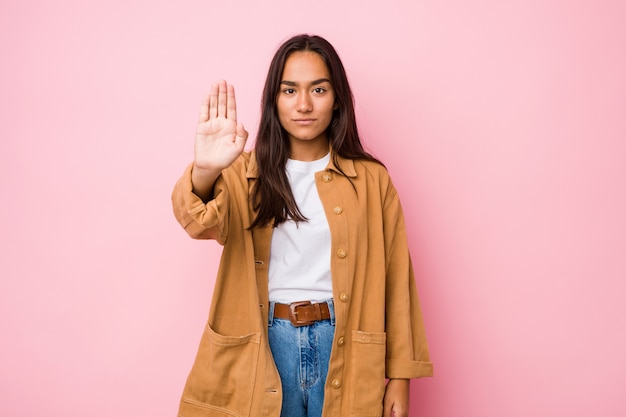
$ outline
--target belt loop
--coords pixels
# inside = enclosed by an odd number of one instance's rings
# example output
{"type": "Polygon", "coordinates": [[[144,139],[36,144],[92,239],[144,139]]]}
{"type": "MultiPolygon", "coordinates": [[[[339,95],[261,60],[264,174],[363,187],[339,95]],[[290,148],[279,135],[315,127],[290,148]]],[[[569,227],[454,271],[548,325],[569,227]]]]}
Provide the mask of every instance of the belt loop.
{"type": "Polygon", "coordinates": [[[269,303],[268,322],[268,327],[271,327],[273,323],[274,315],[275,301],[270,301],[269,303]]]}
{"type": "Polygon", "coordinates": [[[334,302],[332,298],[325,301],[327,303],[330,315],[330,319],[331,325],[335,326],[335,319],[334,302]]]}

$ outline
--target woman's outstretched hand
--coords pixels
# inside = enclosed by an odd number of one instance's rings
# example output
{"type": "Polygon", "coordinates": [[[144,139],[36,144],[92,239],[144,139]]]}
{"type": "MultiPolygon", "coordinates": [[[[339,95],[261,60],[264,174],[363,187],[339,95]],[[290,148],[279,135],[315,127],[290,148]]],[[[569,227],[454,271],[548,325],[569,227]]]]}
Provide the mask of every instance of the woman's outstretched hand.
{"type": "Polygon", "coordinates": [[[211,191],[215,181],[223,169],[232,164],[243,151],[248,135],[242,124],[237,122],[236,104],[234,88],[223,80],[218,83],[212,85],[209,96],[202,102],[195,140],[194,164],[192,174],[193,191],[201,198],[206,201],[211,191]]]}

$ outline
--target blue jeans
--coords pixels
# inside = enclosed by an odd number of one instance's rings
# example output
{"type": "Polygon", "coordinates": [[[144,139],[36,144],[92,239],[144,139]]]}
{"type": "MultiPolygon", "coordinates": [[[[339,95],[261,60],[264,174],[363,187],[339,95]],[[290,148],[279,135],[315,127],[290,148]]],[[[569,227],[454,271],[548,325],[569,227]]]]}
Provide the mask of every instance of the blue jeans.
{"type": "Polygon", "coordinates": [[[309,326],[294,327],[289,320],[273,318],[274,302],[270,302],[268,335],[270,347],[282,382],[283,397],[281,417],[320,417],[322,413],[324,394],[324,389],[334,334],[335,324],[334,310],[332,300],[327,300],[330,312],[330,319],[315,322],[309,326]]]}

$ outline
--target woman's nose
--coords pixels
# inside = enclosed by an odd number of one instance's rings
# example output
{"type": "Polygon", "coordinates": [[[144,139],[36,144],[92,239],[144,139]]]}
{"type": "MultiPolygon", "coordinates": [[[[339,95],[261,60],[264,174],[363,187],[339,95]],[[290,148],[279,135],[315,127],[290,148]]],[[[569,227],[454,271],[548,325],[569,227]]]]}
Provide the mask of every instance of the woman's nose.
{"type": "Polygon", "coordinates": [[[312,110],[312,103],[311,99],[309,95],[305,93],[299,95],[297,105],[297,110],[301,112],[307,112],[312,110]]]}

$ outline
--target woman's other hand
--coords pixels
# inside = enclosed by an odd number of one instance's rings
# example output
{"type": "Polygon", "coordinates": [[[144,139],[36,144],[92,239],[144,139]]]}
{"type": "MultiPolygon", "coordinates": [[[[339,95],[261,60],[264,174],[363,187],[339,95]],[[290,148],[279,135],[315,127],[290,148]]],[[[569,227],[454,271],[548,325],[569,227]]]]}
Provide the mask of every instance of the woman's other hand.
{"type": "Polygon", "coordinates": [[[410,389],[410,379],[390,379],[387,384],[383,404],[383,417],[408,417],[410,389]]]}

